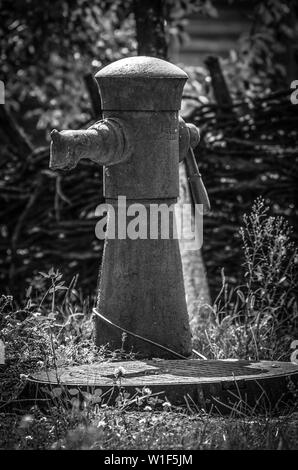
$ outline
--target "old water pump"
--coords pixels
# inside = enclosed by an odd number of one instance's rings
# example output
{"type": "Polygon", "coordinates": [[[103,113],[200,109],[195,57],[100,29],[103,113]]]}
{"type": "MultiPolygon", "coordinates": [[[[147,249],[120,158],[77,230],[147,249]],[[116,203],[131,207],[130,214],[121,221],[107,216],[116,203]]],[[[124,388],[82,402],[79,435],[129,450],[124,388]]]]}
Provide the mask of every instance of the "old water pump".
{"type": "MultiPolygon", "coordinates": [[[[104,194],[106,202],[119,214],[119,196],[126,197],[127,213],[139,203],[146,207],[147,219],[146,238],[131,239],[123,234],[123,227],[118,227],[116,239],[106,238],[100,277],[97,310],[102,317],[123,328],[168,348],[185,357],[191,354],[191,341],[178,240],[174,236],[162,237],[160,226],[158,238],[150,238],[150,206],[154,204],[172,206],[176,201],[179,194],[178,163],[185,158],[190,148],[198,144],[199,137],[197,127],[185,124],[178,116],[183,88],[188,76],[179,68],[165,61],[150,57],[132,57],[117,61],[100,70],[95,76],[99,86],[102,103],[103,119],[86,130],[52,132],[51,158],[50,165],[51,169],[71,169],[83,158],[88,158],[104,167],[104,194]]],[[[98,317],[96,321],[96,345],[109,343],[112,348],[119,348],[122,343],[122,331],[98,317]]],[[[129,335],[125,342],[125,348],[139,353],[141,357],[155,357],[174,358],[169,351],[159,349],[154,345],[129,335]]],[[[107,234],[115,219],[108,215],[107,234]]],[[[170,218],[170,230],[175,225],[174,214],[170,218]]],[[[128,215],[127,224],[132,219],[128,215]]]]}
{"type": "MultiPolygon", "coordinates": [[[[298,366],[289,362],[236,360],[207,360],[187,359],[191,352],[191,338],[186,305],[178,240],[172,231],[165,238],[162,223],[157,225],[157,237],[148,236],[155,227],[150,217],[152,205],[171,207],[176,201],[178,194],[178,161],[185,158],[189,182],[195,202],[200,202],[208,208],[208,200],[192,153],[192,147],[198,143],[198,129],[185,123],[178,116],[182,91],[187,75],[177,67],[162,60],[146,57],[134,57],[116,62],[104,68],[96,75],[102,99],[103,119],[86,130],[52,132],[51,160],[50,165],[53,169],[74,168],[81,158],[88,158],[104,166],[105,198],[108,205],[107,231],[100,277],[96,314],[96,341],[99,346],[108,343],[114,349],[121,348],[123,331],[129,332],[123,347],[139,353],[140,360],[105,362],[61,367],[38,371],[28,378],[28,393],[35,401],[38,396],[47,401],[54,386],[70,400],[73,388],[94,393],[97,404],[99,388],[101,404],[119,399],[119,387],[126,390],[131,398],[139,395],[141,389],[151,392],[175,405],[195,404],[208,412],[231,413],[231,409],[244,411],[276,409],[297,404],[298,366]],[[143,207],[142,230],[147,237],[130,237],[125,233],[134,217],[136,207],[143,207]],[[123,197],[127,204],[125,223],[116,227],[117,236],[112,237],[114,216],[121,213],[123,197]]],[[[174,227],[174,212],[171,213],[169,230],[174,227]]]]}

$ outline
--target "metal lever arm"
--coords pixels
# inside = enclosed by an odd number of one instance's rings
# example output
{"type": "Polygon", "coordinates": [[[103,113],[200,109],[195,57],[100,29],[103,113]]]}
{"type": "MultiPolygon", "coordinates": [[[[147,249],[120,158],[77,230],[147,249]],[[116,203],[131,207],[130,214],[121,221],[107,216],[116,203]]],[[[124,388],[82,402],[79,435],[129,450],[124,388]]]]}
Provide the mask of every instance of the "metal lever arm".
{"type": "Polygon", "coordinates": [[[185,160],[186,172],[188,180],[190,185],[191,191],[193,198],[195,204],[203,204],[203,215],[209,212],[211,208],[209,199],[207,191],[203,182],[202,177],[197,164],[194,153],[192,148],[190,147],[186,156],[185,160]]]}

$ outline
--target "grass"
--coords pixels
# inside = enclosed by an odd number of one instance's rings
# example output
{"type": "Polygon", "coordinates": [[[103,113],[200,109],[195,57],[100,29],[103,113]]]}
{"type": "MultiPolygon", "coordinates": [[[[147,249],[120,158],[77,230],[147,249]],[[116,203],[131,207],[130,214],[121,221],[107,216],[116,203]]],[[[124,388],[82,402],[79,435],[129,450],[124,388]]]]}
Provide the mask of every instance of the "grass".
{"type": "MultiPolygon", "coordinates": [[[[189,405],[175,409],[171,404],[152,395],[149,389],[140,391],[142,406],[131,408],[136,399],[120,393],[113,407],[97,396],[85,395],[83,404],[79,402],[74,390],[68,404],[56,390],[53,404],[43,408],[36,404],[23,406],[18,397],[26,381],[26,375],[39,369],[107,360],[134,359],[134,354],[125,351],[125,337],[121,349],[114,351],[94,347],[93,336],[92,299],[83,299],[77,288],[77,277],[66,287],[59,271],[52,269],[47,273],[41,273],[31,284],[25,295],[24,306],[16,306],[11,296],[0,296],[0,331],[6,347],[7,367],[0,372],[0,448],[19,449],[298,449],[298,412],[293,408],[284,416],[274,416],[270,413],[238,413],[235,408],[229,416],[215,416],[189,405]]],[[[249,215],[245,216],[241,234],[243,245],[243,268],[239,274],[239,285],[232,290],[227,283],[222,272],[222,287],[213,305],[205,307],[193,329],[194,347],[209,358],[229,358],[289,360],[291,352],[290,345],[297,337],[297,250],[290,240],[290,229],[282,218],[269,217],[264,201],[258,198],[249,215]]]]}
{"type": "Polygon", "coordinates": [[[81,412],[77,415],[63,410],[52,408],[51,413],[43,414],[39,409],[32,409],[30,414],[21,416],[14,414],[6,415],[0,429],[2,447],[17,449],[106,449],[110,450],[131,449],[168,449],[189,450],[202,449],[206,450],[217,449],[297,449],[298,416],[294,415],[280,418],[268,418],[260,417],[256,419],[244,418],[228,418],[209,416],[202,413],[189,416],[181,412],[124,412],[116,409],[98,410],[91,414],[81,412]]]}
{"type": "Polygon", "coordinates": [[[229,286],[222,271],[222,287],[212,306],[206,305],[202,312],[203,322],[198,316],[198,321],[194,328],[195,344],[196,348],[209,358],[213,357],[219,359],[230,357],[257,360],[265,359],[270,360],[289,360],[291,352],[291,344],[298,336],[298,311],[297,302],[298,280],[298,255],[297,248],[291,240],[291,229],[283,217],[273,217],[269,215],[269,209],[262,198],[258,198],[254,203],[250,214],[244,216],[240,234],[242,240],[243,254],[243,262],[239,270],[239,281],[237,287],[233,288],[229,286]]]}

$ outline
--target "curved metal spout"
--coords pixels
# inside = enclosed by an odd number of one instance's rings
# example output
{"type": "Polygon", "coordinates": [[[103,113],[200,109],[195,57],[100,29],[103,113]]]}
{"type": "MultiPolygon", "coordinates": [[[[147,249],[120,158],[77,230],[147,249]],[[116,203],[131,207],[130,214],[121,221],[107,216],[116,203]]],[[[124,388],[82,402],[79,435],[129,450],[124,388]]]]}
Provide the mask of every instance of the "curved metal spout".
{"type": "Polygon", "coordinates": [[[54,170],[61,169],[73,169],[81,159],[89,159],[101,165],[110,166],[125,161],[130,155],[130,149],[128,133],[121,122],[115,119],[107,119],[98,122],[86,130],[68,130],[59,132],[55,128],[51,133],[50,168],[54,170]]]}

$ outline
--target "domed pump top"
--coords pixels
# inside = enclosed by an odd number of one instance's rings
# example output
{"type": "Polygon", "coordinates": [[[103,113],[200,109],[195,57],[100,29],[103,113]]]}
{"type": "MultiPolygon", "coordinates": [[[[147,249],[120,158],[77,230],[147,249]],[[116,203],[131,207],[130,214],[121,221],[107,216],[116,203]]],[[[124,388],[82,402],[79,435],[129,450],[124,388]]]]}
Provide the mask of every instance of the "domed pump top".
{"type": "Polygon", "coordinates": [[[178,67],[159,58],[140,56],[136,56],[119,60],[101,69],[95,76],[100,89],[102,105],[104,111],[118,110],[130,111],[176,111],[180,109],[182,91],[185,83],[188,78],[187,74],[178,67]]]}

